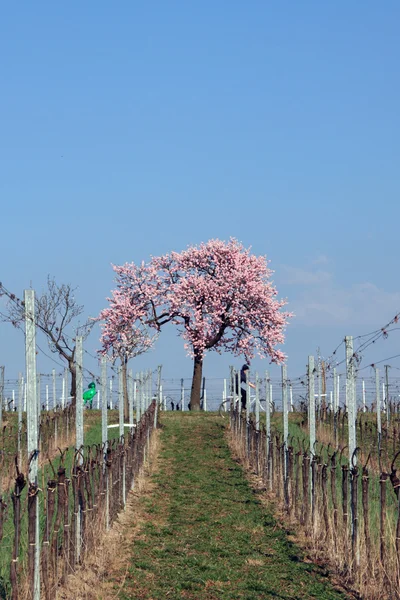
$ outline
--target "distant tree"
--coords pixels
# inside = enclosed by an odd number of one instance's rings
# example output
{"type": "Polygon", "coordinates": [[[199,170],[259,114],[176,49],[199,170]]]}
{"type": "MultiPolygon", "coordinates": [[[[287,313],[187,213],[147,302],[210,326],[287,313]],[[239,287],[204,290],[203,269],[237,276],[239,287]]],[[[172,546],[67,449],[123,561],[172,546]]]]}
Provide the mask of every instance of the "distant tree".
{"type": "Polygon", "coordinates": [[[112,292],[111,298],[108,298],[109,303],[109,307],[101,311],[98,320],[101,321],[102,333],[100,341],[102,346],[100,353],[107,356],[114,363],[119,359],[121,365],[123,377],[124,419],[129,420],[129,411],[127,381],[127,368],[129,359],[137,356],[147,351],[152,347],[156,334],[151,335],[149,327],[138,321],[132,310],[127,305],[123,310],[119,290],[112,292]]]}
{"type": "Polygon", "coordinates": [[[280,311],[287,301],[277,299],[277,292],[270,279],[272,273],[264,256],[255,257],[234,238],[227,242],[212,240],[197,247],[193,246],[180,253],[172,252],[160,257],[153,257],[148,264],[136,265],[132,263],[113,267],[116,274],[117,289],[115,290],[113,310],[121,322],[140,322],[159,330],[168,322],[177,325],[179,333],[185,341],[185,346],[194,363],[190,403],[193,410],[200,410],[200,393],[204,356],[210,349],[220,353],[227,351],[250,360],[256,353],[262,358],[269,356],[272,362],[282,362],[286,356],[275,346],[283,344],[285,327],[291,314],[280,311]]]}
{"type": "MultiPolygon", "coordinates": [[[[47,289],[40,295],[35,295],[35,319],[36,327],[46,336],[49,348],[52,353],[58,354],[61,359],[65,361],[71,375],[71,384],[70,395],[74,404],[76,397],[75,339],[75,335],[82,335],[85,340],[89,334],[94,322],[89,320],[79,327],[78,322],[74,328],[72,325],[84,311],[84,307],[76,302],[74,294],[77,288],[72,288],[70,284],[57,284],[54,278],[49,276],[47,280],[47,289]]],[[[25,319],[25,309],[24,302],[8,290],[0,282],[0,294],[8,298],[5,311],[0,314],[1,320],[23,330],[25,319]]]]}

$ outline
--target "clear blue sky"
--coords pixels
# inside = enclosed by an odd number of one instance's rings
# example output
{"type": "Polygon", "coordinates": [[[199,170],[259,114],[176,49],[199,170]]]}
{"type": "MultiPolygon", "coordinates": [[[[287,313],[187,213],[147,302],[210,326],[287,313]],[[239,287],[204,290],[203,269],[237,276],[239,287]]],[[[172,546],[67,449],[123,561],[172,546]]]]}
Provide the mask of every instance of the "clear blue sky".
{"type": "MultiPolygon", "coordinates": [[[[259,254],[268,254],[280,294],[287,297],[296,316],[287,334],[288,373],[301,373],[309,353],[319,347],[327,355],[345,334],[360,334],[385,323],[400,309],[398,262],[400,125],[399,34],[400,6],[398,2],[244,2],[170,2],[108,2],[3,4],[0,16],[1,91],[0,168],[1,223],[0,254],[0,281],[20,295],[30,284],[40,292],[49,274],[79,287],[77,295],[89,315],[97,315],[114,283],[110,263],[136,261],[213,238],[236,237],[259,254]]],[[[166,332],[155,351],[136,363],[139,368],[162,363],[170,376],[191,375],[191,364],[174,332],[166,332]]],[[[6,324],[1,324],[0,360],[10,377],[24,367],[23,336],[6,324]]],[[[209,354],[205,375],[218,376],[233,360],[209,354]]],[[[370,360],[393,355],[399,345],[395,334],[375,348],[370,360]]],[[[40,370],[48,371],[53,365],[38,357],[40,370]]],[[[93,353],[97,346],[96,335],[87,344],[93,353]]]]}

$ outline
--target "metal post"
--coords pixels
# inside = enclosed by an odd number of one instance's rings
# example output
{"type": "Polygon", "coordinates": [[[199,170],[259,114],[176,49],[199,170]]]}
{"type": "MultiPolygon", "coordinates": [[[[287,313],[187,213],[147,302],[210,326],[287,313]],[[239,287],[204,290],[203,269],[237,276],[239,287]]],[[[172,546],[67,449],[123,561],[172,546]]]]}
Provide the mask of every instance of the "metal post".
{"type": "Polygon", "coordinates": [[[54,410],[56,409],[56,405],[57,401],[56,396],[56,372],[54,368],[52,371],[52,385],[53,409],[54,410]]]}
{"type": "MultiPolygon", "coordinates": [[[[34,290],[24,290],[25,312],[25,340],[26,362],[27,398],[27,452],[30,463],[28,476],[30,484],[37,489],[38,485],[38,453],[39,449],[38,428],[38,420],[36,378],[36,346],[35,315],[35,295],[34,290]]],[[[36,520],[35,541],[33,595],[33,600],[40,600],[40,560],[39,509],[39,497],[36,493],[36,520]]]]}
{"type": "Polygon", "coordinates": [[[63,399],[64,403],[62,408],[66,408],[64,407],[68,406],[68,400],[70,392],[69,393],[68,385],[68,381],[69,379],[68,374],[68,370],[66,367],[64,370],[64,395],[63,399]]]}
{"type": "MultiPolygon", "coordinates": [[[[76,370],[76,438],[75,449],[80,450],[84,444],[83,429],[83,340],[82,336],[77,336],[76,339],[75,362],[76,370]]],[[[82,463],[82,457],[79,458],[79,463],[82,463]]]]}
{"type": "Polygon", "coordinates": [[[287,473],[288,445],[288,406],[287,383],[287,367],[284,363],[281,370],[282,374],[282,400],[283,422],[284,451],[285,452],[284,471],[284,477],[285,485],[286,487],[287,473]]]}
{"type": "Polygon", "coordinates": [[[133,422],[133,414],[134,392],[134,387],[133,374],[131,369],[129,369],[128,376],[128,381],[129,383],[128,388],[128,392],[129,414],[129,418],[130,430],[132,430],[133,422]]]}
{"type": "Polygon", "coordinates": [[[390,419],[390,404],[389,399],[390,401],[389,390],[389,365],[385,365],[385,386],[386,406],[386,414],[387,426],[389,425],[390,419]]]}
{"type": "Polygon", "coordinates": [[[143,415],[146,409],[145,410],[146,398],[145,400],[146,388],[145,375],[142,371],[140,374],[140,381],[141,395],[140,393],[141,399],[141,416],[143,415]]]}
{"type": "Polygon", "coordinates": [[[335,444],[337,447],[338,441],[337,437],[338,429],[338,425],[337,421],[338,413],[338,378],[337,374],[336,369],[335,367],[333,370],[333,409],[334,417],[333,415],[334,421],[334,436],[335,444]]]}
{"type": "Polygon", "coordinates": [[[185,410],[184,405],[185,395],[184,384],[184,380],[182,377],[181,382],[181,410],[183,411],[185,410]]]}
{"type": "Polygon", "coordinates": [[[255,406],[255,421],[256,431],[259,432],[260,428],[260,409],[259,388],[259,378],[258,373],[256,373],[255,378],[256,391],[255,406]]]}
{"type": "Polygon", "coordinates": [[[223,381],[223,408],[226,413],[227,410],[227,381],[225,378],[223,381]]]}
{"type": "Polygon", "coordinates": [[[142,373],[137,373],[136,375],[137,387],[137,393],[136,414],[136,419],[137,423],[139,423],[141,419],[141,399],[142,389],[141,385],[142,381],[142,373]]]}
{"type": "Polygon", "coordinates": [[[270,461],[270,442],[271,436],[270,415],[271,405],[270,386],[269,373],[267,370],[265,373],[265,379],[266,401],[266,450],[267,466],[267,470],[269,478],[269,486],[272,490],[272,475],[270,461]]]}
{"type": "Polygon", "coordinates": [[[161,375],[162,365],[157,366],[157,402],[159,405],[161,409],[162,406],[162,392],[161,375]]]}
{"type": "MultiPolygon", "coordinates": [[[[41,375],[39,374],[37,374],[37,401],[38,419],[38,423],[40,427],[41,406],[41,375]]],[[[39,434],[40,436],[40,432],[39,430],[39,434]]]]}
{"type": "Polygon", "coordinates": [[[63,378],[62,381],[62,388],[61,405],[61,409],[64,410],[65,402],[66,389],[65,384],[65,378],[63,378]]]}
{"type": "Polygon", "coordinates": [[[251,407],[250,384],[250,373],[248,369],[246,372],[246,439],[247,443],[246,444],[247,454],[249,457],[250,451],[250,417],[251,407]]]}
{"type": "Polygon", "coordinates": [[[111,377],[109,381],[110,400],[110,410],[114,409],[113,408],[113,382],[111,377]]]}
{"type": "Polygon", "coordinates": [[[381,424],[381,411],[380,388],[380,384],[379,369],[375,367],[375,372],[376,394],[376,402],[377,424],[378,446],[378,451],[379,469],[381,472],[381,435],[382,431],[381,424]]]}
{"type": "Polygon", "coordinates": [[[138,405],[137,396],[137,385],[138,383],[136,379],[134,379],[133,386],[133,406],[136,411],[136,416],[137,414],[138,405]]]}
{"type": "Polygon", "coordinates": [[[20,464],[21,464],[21,448],[22,426],[22,422],[23,402],[24,382],[23,378],[22,373],[19,373],[18,378],[18,436],[18,452],[20,464]]]}
{"type": "Polygon", "coordinates": [[[203,410],[206,411],[207,411],[207,393],[206,388],[204,388],[203,393],[203,410]]]}
{"type": "Polygon", "coordinates": [[[366,399],[365,382],[363,378],[362,381],[362,395],[363,411],[364,413],[367,411],[366,404],[366,399]]]}
{"type": "Polygon", "coordinates": [[[349,456],[350,468],[353,460],[356,465],[356,457],[354,453],[356,448],[356,413],[354,388],[355,374],[353,355],[353,340],[352,336],[346,336],[345,340],[346,350],[346,402],[348,414],[348,432],[349,456]]]}
{"type": "MultiPolygon", "coordinates": [[[[84,436],[83,435],[83,339],[81,335],[76,337],[75,357],[76,379],[76,396],[75,400],[76,416],[76,437],[75,448],[83,453],[84,436]]],[[[81,507],[79,506],[76,515],[76,563],[78,564],[80,560],[81,548],[82,541],[81,534],[81,507]]],[[[82,454],[78,454],[78,464],[82,465],[83,461],[82,454]]]]}
{"type": "Polygon", "coordinates": [[[102,443],[105,449],[108,440],[107,417],[108,417],[107,412],[107,359],[104,355],[101,358],[101,387],[102,409],[102,443]]]}
{"type": "Polygon", "coordinates": [[[317,373],[317,386],[318,392],[317,411],[318,419],[321,420],[321,415],[322,393],[322,387],[321,366],[321,359],[319,355],[318,354],[317,373]]]}
{"type": "Polygon", "coordinates": [[[118,398],[119,420],[119,433],[120,439],[124,434],[124,408],[123,385],[123,373],[120,365],[118,368],[118,398]]]}
{"type": "Polygon", "coordinates": [[[310,453],[314,457],[316,436],[315,417],[315,393],[314,370],[314,356],[309,355],[308,360],[308,409],[309,425],[310,447],[310,453]]]}

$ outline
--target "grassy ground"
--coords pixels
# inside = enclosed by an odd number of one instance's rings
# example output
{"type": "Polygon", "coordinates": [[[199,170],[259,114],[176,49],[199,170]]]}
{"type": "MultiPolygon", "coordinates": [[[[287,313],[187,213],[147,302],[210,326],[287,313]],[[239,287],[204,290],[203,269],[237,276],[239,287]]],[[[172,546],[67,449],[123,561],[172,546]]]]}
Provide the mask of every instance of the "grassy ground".
{"type": "Polygon", "coordinates": [[[345,599],[344,595],[331,586],[324,570],[303,561],[300,550],[290,542],[285,531],[276,524],[271,512],[264,508],[257,495],[250,487],[240,466],[231,458],[224,431],[224,423],[215,414],[169,413],[162,416],[163,425],[161,454],[158,467],[152,476],[153,484],[151,491],[140,499],[143,525],[131,548],[131,557],[124,584],[118,597],[122,600],[133,598],[153,600],[185,598],[195,600],[311,599],[326,600],[345,599]]]}

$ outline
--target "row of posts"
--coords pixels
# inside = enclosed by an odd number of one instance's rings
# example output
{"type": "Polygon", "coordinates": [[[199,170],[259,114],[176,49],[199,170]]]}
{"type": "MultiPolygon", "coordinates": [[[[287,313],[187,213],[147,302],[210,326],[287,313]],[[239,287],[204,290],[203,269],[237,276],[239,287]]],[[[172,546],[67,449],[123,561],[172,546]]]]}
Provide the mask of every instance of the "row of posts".
{"type": "MultiPolygon", "coordinates": [[[[345,339],[346,381],[346,405],[348,417],[348,445],[350,470],[357,467],[357,430],[356,426],[357,414],[356,386],[357,372],[357,362],[353,347],[353,337],[348,335],[345,339]]],[[[314,356],[309,356],[307,373],[308,385],[308,421],[310,450],[311,458],[315,457],[316,433],[316,414],[318,408],[315,401],[316,397],[321,398],[321,394],[315,394],[315,376],[316,372],[314,356]]],[[[254,415],[254,426],[256,431],[260,431],[260,378],[256,372],[255,377],[255,398],[254,411],[251,410],[250,383],[249,371],[247,371],[245,384],[247,397],[246,408],[246,446],[249,452],[250,444],[250,416],[252,411],[254,415]]],[[[289,407],[288,398],[288,389],[287,366],[282,365],[282,407],[283,429],[283,442],[285,455],[284,468],[284,485],[287,486],[288,468],[289,407]]],[[[269,456],[271,436],[271,388],[268,370],[265,374],[266,404],[265,411],[266,444],[267,464],[271,461],[269,456]]],[[[234,371],[231,366],[231,416],[233,425],[233,411],[237,410],[241,415],[240,373],[234,371]]],[[[379,369],[375,367],[377,428],[378,434],[378,456],[380,456],[382,428],[381,423],[381,390],[379,369]]],[[[335,368],[333,372],[333,407],[334,415],[337,415],[339,408],[339,393],[338,376],[335,368]]],[[[352,539],[357,541],[357,518],[352,518],[352,539]]],[[[311,466],[312,460],[310,460],[310,494],[313,499],[313,479],[311,475],[311,466]]],[[[386,418],[388,422],[390,418],[389,409],[389,402],[386,402],[386,418]]],[[[388,371],[386,367],[386,398],[388,398],[388,371]]],[[[352,511],[356,505],[355,501],[351,501],[352,511]]],[[[359,560],[359,552],[357,551],[355,560],[359,560]]],[[[241,419],[236,420],[240,427],[241,419]]],[[[351,487],[351,494],[355,493],[351,487]]]]}
{"type": "MultiPolygon", "coordinates": [[[[36,508],[34,556],[34,567],[33,600],[40,600],[40,560],[38,474],[40,407],[38,391],[38,380],[36,370],[36,338],[35,315],[35,295],[34,290],[24,290],[26,335],[25,340],[26,380],[27,444],[27,450],[29,465],[28,477],[31,493],[35,497],[36,508]]],[[[128,374],[128,386],[129,422],[125,424],[124,415],[123,380],[121,366],[118,370],[119,420],[119,436],[123,437],[125,428],[133,429],[152,403],[153,395],[152,385],[153,381],[152,371],[139,373],[134,381],[131,370],[128,374]],[[136,408],[136,424],[134,420],[134,404],[136,408]]],[[[79,450],[78,463],[83,464],[84,431],[83,420],[83,342],[82,336],[76,336],[75,360],[76,374],[76,436],[75,449],[79,450]]],[[[101,382],[100,386],[102,418],[102,442],[105,449],[108,439],[107,368],[107,360],[104,356],[101,360],[101,382]]],[[[161,365],[158,369],[158,375],[156,396],[157,400],[156,405],[162,404],[161,365]]],[[[81,543],[80,534],[80,525],[81,517],[78,511],[76,518],[76,541],[78,549],[81,543]]],[[[22,421],[22,411],[24,404],[20,395],[19,410],[19,425],[22,421]]],[[[123,488],[123,503],[126,503],[126,490],[123,488]]],[[[157,426],[157,410],[155,410],[154,425],[157,426]]],[[[1,418],[2,403],[0,403],[0,420],[1,418]]]]}

